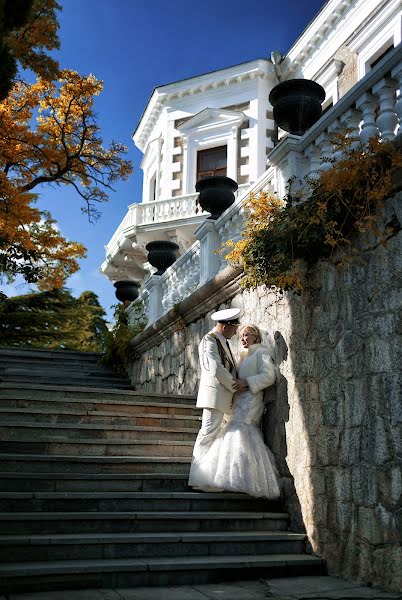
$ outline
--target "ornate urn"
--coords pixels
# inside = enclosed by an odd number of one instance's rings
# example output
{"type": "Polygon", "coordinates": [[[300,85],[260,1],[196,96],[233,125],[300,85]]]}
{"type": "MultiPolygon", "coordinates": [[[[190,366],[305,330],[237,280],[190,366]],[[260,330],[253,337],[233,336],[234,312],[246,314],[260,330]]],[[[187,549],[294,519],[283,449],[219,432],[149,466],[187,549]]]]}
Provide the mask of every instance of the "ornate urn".
{"type": "Polygon", "coordinates": [[[151,242],[146,245],[146,249],[148,252],[148,262],[157,269],[156,275],[162,275],[164,271],[174,263],[177,258],[177,254],[179,250],[179,246],[173,242],[161,240],[151,242]]]}
{"type": "Polygon", "coordinates": [[[238,184],[233,180],[225,176],[212,176],[199,180],[196,184],[196,190],[199,194],[198,202],[204,210],[211,213],[210,219],[216,219],[230,206],[234,203],[235,199],[234,193],[238,188],[238,184]]]}
{"type": "Polygon", "coordinates": [[[289,133],[297,135],[302,135],[321,117],[322,111],[322,103],[325,98],[325,92],[321,85],[311,80],[303,79],[291,79],[282,82],[275,86],[271,91],[269,95],[269,100],[273,107],[273,117],[278,126],[289,133]]]}
{"type": "Polygon", "coordinates": [[[116,289],[115,294],[117,299],[122,302],[131,302],[135,300],[139,295],[139,289],[142,285],[138,282],[133,280],[121,280],[117,281],[113,284],[116,289]]]}

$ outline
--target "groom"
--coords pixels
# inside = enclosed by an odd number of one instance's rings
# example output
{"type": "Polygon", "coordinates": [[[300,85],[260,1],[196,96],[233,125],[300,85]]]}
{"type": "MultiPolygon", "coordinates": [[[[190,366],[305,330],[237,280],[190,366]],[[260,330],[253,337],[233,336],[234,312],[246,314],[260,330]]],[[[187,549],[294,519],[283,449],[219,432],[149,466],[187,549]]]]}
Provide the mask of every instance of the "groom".
{"type": "Polygon", "coordinates": [[[240,323],[238,319],[240,309],[226,309],[214,313],[210,318],[216,322],[215,328],[203,337],[199,346],[199,357],[201,369],[201,376],[196,406],[203,409],[202,424],[193,451],[193,459],[197,460],[207,452],[218,434],[224,419],[224,415],[230,413],[231,409],[232,399],[234,392],[244,389],[247,383],[238,379],[237,368],[228,340],[236,333],[240,323]]]}

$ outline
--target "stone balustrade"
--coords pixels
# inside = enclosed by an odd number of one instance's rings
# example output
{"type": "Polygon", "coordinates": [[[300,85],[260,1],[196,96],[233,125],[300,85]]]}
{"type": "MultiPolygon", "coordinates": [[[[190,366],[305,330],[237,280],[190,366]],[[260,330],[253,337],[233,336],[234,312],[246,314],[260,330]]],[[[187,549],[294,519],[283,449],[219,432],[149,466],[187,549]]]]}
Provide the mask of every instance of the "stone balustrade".
{"type": "MultiPolygon", "coordinates": [[[[234,204],[217,220],[206,219],[195,232],[198,241],[169,268],[163,276],[152,276],[152,292],[145,282],[152,305],[151,295],[155,294],[154,301],[156,308],[148,313],[149,324],[170,310],[175,304],[191,294],[197,286],[201,286],[223,269],[226,264],[222,254],[216,253],[229,240],[238,241],[244,225],[244,206],[249,194],[269,190],[284,198],[289,179],[301,180],[305,177],[318,177],[320,172],[331,167],[332,161],[340,158],[341,154],[332,141],[333,134],[343,132],[365,143],[373,136],[378,136],[383,140],[393,140],[398,135],[402,116],[402,50],[399,46],[390,53],[327,112],[301,137],[289,134],[282,139],[268,156],[268,169],[254,184],[240,190],[234,204]]],[[[157,218],[161,210],[173,210],[156,206],[166,201],[155,204],[155,212],[145,218],[157,218]]]]}

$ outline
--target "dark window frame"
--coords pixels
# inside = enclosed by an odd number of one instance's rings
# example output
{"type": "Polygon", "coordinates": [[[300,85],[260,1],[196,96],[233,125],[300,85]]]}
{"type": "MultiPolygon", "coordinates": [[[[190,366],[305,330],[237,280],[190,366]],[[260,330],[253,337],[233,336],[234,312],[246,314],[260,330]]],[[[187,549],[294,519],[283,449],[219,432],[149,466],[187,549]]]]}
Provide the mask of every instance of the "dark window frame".
{"type": "Polygon", "coordinates": [[[204,179],[206,177],[218,175],[227,175],[227,144],[216,146],[209,148],[197,150],[197,169],[196,180],[204,179]],[[224,167],[222,165],[224,161],[224,167]]]}

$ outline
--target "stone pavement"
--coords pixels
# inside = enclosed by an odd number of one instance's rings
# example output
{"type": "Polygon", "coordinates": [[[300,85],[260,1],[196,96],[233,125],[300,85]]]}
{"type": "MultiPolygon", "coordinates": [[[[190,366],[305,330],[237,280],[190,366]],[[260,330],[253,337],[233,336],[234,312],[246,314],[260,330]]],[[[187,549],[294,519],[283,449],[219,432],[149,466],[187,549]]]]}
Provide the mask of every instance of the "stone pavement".
{"type": "Polygon", "coordinates": [[[402,600],[402,593],[393,593],[328,576],[298,577],[224,583],[160,588],[107,589],[72,591],[56,591],[32,593],[12,594],[8,597],[0,596],[0,600],[402,600]]]}

